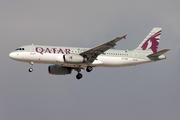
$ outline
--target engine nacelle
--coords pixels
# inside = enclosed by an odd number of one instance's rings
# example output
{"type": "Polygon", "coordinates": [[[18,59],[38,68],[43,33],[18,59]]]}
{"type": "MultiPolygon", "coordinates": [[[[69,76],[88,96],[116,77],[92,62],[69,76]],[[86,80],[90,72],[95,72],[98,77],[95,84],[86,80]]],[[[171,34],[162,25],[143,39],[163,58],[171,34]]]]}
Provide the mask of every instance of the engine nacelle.
{"type": "Polygon", "coordinates": [[[56,58],[57,63],[58,62],[64,63],[62,62],[64,62],[63,55],[64,54],[60,55],[56,58]]]}
{"type": "Polygon", "coordinates": [[[50,65],[48,68],[49,74],[58,75],[62,75],[71,74],[72,70],[72,68],[59,66],[57,65],[50,65]]]}
{"type": "Polygon", "coordinates": [[[81,56],[82,55],[70,54],[65,54],[67,55],[63,55],[64,62],[69,63],[85,63],[87,60],[88,59],[81,56]]]}

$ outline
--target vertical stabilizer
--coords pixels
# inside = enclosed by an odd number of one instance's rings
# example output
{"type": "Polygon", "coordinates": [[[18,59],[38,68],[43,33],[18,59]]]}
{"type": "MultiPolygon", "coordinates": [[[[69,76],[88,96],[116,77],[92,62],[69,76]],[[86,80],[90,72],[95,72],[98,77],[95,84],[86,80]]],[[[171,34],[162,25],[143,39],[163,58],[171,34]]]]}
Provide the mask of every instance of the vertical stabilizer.
{"type": "Polygon", "coordinates": [[[159,43],[162,30],[162,28],[156,28],[158,27],[152,29],[152,30],[146,37],[142,42],[135,50],[140,50],[149,52],[156,53],[158,48],[159,43]]]}

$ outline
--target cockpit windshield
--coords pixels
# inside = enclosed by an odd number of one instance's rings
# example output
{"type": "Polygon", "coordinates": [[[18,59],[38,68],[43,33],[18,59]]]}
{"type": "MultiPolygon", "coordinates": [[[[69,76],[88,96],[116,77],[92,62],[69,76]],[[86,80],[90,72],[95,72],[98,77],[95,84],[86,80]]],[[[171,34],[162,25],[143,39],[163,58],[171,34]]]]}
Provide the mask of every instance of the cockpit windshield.
{"type": "Polygon", "coordinates": [[[26,50],[23,48],[18,48],[14,51],[21,50],[26,50]]]}

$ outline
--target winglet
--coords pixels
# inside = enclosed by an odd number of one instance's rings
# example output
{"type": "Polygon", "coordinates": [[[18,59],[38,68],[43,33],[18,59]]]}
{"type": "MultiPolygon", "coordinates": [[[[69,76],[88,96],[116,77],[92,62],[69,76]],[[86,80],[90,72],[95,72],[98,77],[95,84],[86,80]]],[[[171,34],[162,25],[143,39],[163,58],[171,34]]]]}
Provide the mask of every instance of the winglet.
{"type": "Polygon", "coordinates": [[[121,36],[124,37],[122,38],[126,39],[126,36],[128,35],[121,36]]]}

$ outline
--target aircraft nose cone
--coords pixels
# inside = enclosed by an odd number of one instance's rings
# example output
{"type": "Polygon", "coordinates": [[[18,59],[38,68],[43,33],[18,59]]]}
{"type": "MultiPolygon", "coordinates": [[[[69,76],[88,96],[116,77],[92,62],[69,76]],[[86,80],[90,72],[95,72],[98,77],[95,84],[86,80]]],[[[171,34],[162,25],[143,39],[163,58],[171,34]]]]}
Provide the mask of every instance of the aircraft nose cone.
{"type": "Polygon", "coordinates": [[[11,52],[9,55],[9,56],[11,59],[15,58],[15,53],[11,52]]]}

